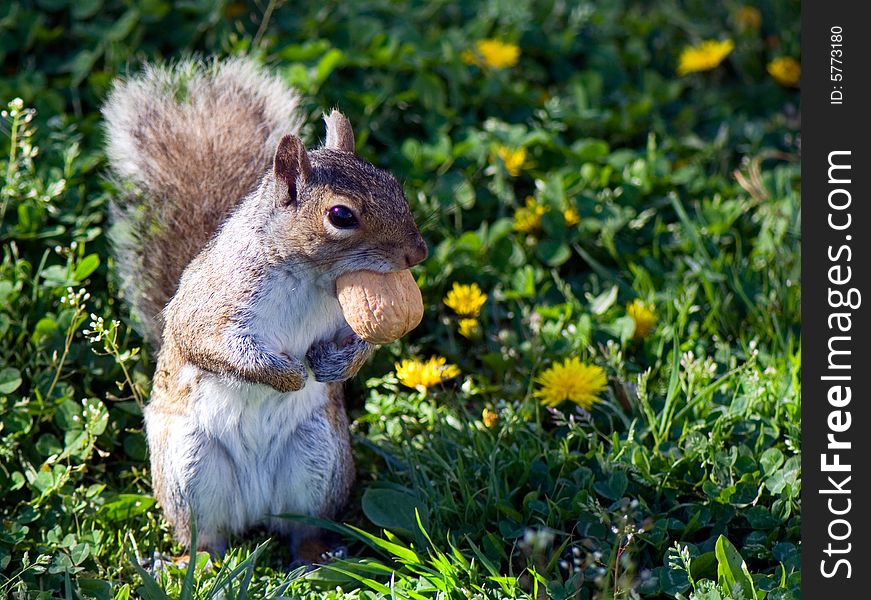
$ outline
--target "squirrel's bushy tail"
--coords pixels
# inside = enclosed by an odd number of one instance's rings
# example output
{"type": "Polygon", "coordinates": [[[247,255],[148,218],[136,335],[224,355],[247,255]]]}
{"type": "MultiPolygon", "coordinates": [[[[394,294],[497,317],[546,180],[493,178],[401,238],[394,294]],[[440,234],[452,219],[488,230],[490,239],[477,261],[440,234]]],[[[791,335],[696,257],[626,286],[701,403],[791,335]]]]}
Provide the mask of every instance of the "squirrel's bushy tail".
{"type": "Polygon", "coordinates": [[[148,341],[159,346],[161,334],[161,312],[174,293],[183,269],[199,252],[239,200],[252,190],[270,162],[282,135],[298,132],[301,122],[296,110],[299,98],[294,91],[249,59],[233,59],[206,63],[189,59],[169,67],[148,66],[140,75],[116,83],[104,107],[108,158],[120,193],[111,203],[112,228],[109,234],[115,249],[123,292],[148,341]]]}

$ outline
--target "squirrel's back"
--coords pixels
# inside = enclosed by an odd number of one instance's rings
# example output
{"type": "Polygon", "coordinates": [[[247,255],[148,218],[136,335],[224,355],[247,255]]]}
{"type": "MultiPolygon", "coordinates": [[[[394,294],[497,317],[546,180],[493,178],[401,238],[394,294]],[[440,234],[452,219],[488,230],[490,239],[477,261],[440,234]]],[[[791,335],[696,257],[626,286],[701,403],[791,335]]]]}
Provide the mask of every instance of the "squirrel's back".
{"type": "Polygon", "coordinates": [[[297,132],[302,121],[296,111],[299,97],[293,90],[249,59],[234,59],[218,62],[182,61],[170,67],[148,66],[142,73],[130,79],[116,83],[104,107],[109,162],[120,193],[111,204],[112,226],[110,236],[115,248],[122,288],[147,339],[157,348],[161,340],[161,312],[175,292],[182,271],[200,251],[235,205],[254,188],[271,160],[282,135],[297,132]]]}

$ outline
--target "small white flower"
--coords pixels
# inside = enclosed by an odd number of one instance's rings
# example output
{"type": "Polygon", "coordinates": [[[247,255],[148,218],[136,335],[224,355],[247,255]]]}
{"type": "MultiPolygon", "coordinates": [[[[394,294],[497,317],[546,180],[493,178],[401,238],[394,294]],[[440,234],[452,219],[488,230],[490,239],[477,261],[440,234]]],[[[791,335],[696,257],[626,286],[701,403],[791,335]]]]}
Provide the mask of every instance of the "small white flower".
{"type": "Polygon", "coordinates": [[[555,536],[551,531],[544,529],[530,529],[525,530],[523,541],[523,544],[534,551],[539,552],[544,550],[552,544],[555,536]]]}

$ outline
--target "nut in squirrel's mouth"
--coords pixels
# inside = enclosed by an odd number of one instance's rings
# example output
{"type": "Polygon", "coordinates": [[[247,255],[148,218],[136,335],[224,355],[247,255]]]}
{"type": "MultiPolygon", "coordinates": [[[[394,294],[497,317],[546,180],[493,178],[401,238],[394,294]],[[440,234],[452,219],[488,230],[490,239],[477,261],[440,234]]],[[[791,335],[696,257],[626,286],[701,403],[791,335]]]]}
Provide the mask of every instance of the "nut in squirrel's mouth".
{"type": "Polygon", "coordinates": [[[376,344],[389,343],[405,335],[420,323],[424,311],[421,293],[413,276],[409,269],[387,274],[369,271],[360,271],[343,275],[337,279],[337,297],[346,321],[352,330],[364,340],[376,344]]]}

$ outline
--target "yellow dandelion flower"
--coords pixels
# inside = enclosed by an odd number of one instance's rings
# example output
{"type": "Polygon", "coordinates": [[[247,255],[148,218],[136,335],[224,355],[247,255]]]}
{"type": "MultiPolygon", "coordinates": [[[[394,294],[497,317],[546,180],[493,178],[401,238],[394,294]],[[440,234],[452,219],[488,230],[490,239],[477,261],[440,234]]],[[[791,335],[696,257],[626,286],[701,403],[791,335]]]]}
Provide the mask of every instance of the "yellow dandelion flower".
{"type": "Polygon", "coordinates": [[[458,325],[458,331],[460,335],[468,339],[474,339],[480,336],[480,330],[477,319],[471,318],[466,318],[464,319],[460,319],[458,325]]]}
{"type": "Polygon", "coordinates": [[[705,71],[716,68],[731,52],[734,48],[734,44],[732,40],[717,41],[718,40],[707,40],[696,46],[687,47],[682,51],[679,60],[679,65],[677,71],[677,75],[685,75],[689,73],[705,71]]]}
{"type": "Polygon", "coordinates": [[[520,48],[516,44],[503,42],[496,39],[483,39],[476,42],[475,52],[467,50],[461,53],[461,60],[468,64],[474,64],[479,66],[497,69],[511,67],[515,66],[518,62],[520,54],[520,48]]]}
{"type": "Polygon", "coordinates": [[[477,317],[480,313],[481,309],[486,301],[487,295],[483,294],[478,284],[474,283],[469,285],[461,284],[455,282],[452,288],[446,295],[443,301],[445,305],[452,309],[458,314],[465,317],[477,317]]]}
{"type": "Polygon", "coordinates": [[[631,316],[635,323],[635,331],[633,335],[633,339],[640,339],[646,337],[654,327],[657,321],[656,314],[644,303],[640,299],[636,299],[627,305],[627,313],[631,316]]]}
{"type": "Polygon", "coordinates": [[[485,426],[486,427],[490,428],[497,424],[499,418],[498,413],[487,408],[484,408],[482,412],[482,421],[485,426]]]}
{"type": "Polygon", "coordinates": [[[420,390],[424,390],[430,387],[459,375],[460,371],[456,365],[446,364],[446,358],[433,356],[426,361],[415,359],[405,359],[395,365],[397,377],[403,385],[420,390]]]}
{"type": "Polygon", "coordinates": [[[761,12],[757,8],[750,6],[743,6],[738,11],[736,15],[736,20],[739,26],[743,29],[753,29],[755,30],[760,28],[762,20],[761,12]]]}
{"type": "Polygon", "coordinates": [[[578,212],[575,208],[571,207],[563,210],[563,215],[567,226],[572,227],[580,223],[581,218],[578,212]]]}
{"type": "Polygon", "coordinates": [[[767,71],[778,83],[784,86],[791,87],[797,86],[800,80],[801,70],[799,62],[793,58],[789,57],[781,57],[774,60],[767,65],[767,71]]]}
{"type": "Polygon", "coordinates": [[[497,154],[502,161],[506,170],[512,177],[516,177],[520,174],[526,160],[527,152],[525,148],[510,149],[504,146],[499,146],[497,150],[497,154]]]}
{"type": "Polygon", "coordinates": [[[546,212],[546,207],[536,201],[531,195],[526,198],[526,206],[515,210],[513,226],[514,230],[525,233],[533,233],[541,228],[541,218],[546,212]]]}
{"type": "Polygon", "coordinates": [[[587,410],[600,400],[599,396],[607,386],[607,378],[603,369],[595,365],[589,365],[581,362],[578,357],[566,358],[562,363],[556,363],[541,374],[535,381],[541,385],[534,395],[546,406],[555,407],[568,399],[587,410]]]}

